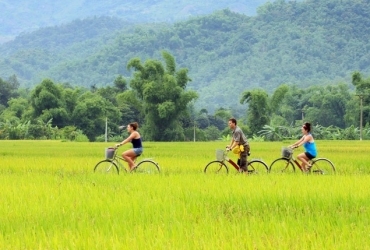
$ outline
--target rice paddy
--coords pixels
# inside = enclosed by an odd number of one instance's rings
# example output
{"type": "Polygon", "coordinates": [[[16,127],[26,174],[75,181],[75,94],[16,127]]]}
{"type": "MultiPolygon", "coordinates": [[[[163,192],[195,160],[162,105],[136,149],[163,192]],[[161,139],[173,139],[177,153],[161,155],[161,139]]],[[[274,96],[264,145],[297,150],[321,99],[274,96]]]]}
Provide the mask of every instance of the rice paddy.
{"type": "MultiPolygon", "coordinates": [[[[215,159],[215,149],[224,148],[228,142],[145,142],[143,158],[154,158],[161,167],[161,173],[151,175],[128,173],[117,175],[103,175],[92,172],[95,164],[104,158],[106,148],[111,143],[80,143],[53,141],[0,141],[0,188],[1,192],[0,249],[295,249],[370,249],[370,160],[369,155],[370,141],[317,141],[320,157],[326,157],[334,162],[338,174],[330,176],[307,175],[299,172],[284,175],[264,174],[249,176],[239,174],[231,167],[229,175],[204,175],[203,170],[208,162],[215,159]]],[[[291,142],[251,142],[251,158],[260,158],[268,164],[280,156],[281,148],[291,142]]]]}

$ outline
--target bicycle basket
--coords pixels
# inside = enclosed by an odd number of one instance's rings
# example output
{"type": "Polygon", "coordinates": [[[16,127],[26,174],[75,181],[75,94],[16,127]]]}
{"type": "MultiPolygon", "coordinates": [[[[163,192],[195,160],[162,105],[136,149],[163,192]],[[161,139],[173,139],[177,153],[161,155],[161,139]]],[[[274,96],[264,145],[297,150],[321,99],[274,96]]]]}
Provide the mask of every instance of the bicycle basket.
{"type": "Polygon", "coordinates": [[[113,159],[115,151],[115,148],[106,148],[105,155],[106,159],[113,159]]]}
{"type": "Polygon", "coordinates": [[[219,161],[223,161],[225,158],[224,150],[220,149],[217,149],[216,152],[216,159],[219,161]]]}
{"type": "Polygon", "coordinates": [[[283,147],[282,150],[282,157],[290,159],[293,153],[293,150],[291,148],[283,147]]]}

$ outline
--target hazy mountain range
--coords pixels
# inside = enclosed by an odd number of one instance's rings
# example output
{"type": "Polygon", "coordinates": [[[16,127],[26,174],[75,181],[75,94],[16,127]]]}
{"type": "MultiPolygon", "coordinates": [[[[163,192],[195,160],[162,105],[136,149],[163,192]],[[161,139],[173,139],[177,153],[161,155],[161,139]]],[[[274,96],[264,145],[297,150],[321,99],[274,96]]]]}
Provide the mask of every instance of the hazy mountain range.
{"type": "Polygon", "coordinates": [[[118,17],[125,21],[136,23],[153,22],[173,22],[200,15],[209,14],[213,11],[228,8],[233,11],[250,15],[255,15],[257,7],[269,0],[207,0],[203,1],[189,0],[127,0],[123,1],[115,0],[96,1],[78,0],[19,0],[0,0],[0,43],[6,41],[23,32],[27,32],[34,31],[40,28],[68,23],[76,19],[82,19],[103,16],[118,17]]]}
{"type": "Polygon", "coordinates": [[[126,66],[129,60],[135,57],[145,60],[151,58],[161,60],[161,50],[166,50],[173,54],[179,67],[187,67],[192,80],[188,86],[199,93],[198,107],[206,107],[211,111],[218,107],[240,106],[239,102],[241,93],[246,90],[261,88],[271,93],[278,86],[283,83],[293,84],[302,87],[318,84],[345,82],[350,83],[351,75],[354,71],[360,71],[366,75],[370,73],[370,2],[363,0],[354,1],[350,0],[323,0],[287,1],[281,0],[262,4],[254,17],[228,9],[216,11],[209,14],[172,22],[153,22],[137,25],[130,20],[114,17],[91,17],[72,21],[65,24],[40,28],[35,31],[19,35],[13,40],[0,46],[0,77],[5,79],[15,73],[22,86],[33,87],[45,78],[49,78],[56,82],[86,87],[111,85],[118,74],[129,78],[132,72],[127,71],[126,66]]]}

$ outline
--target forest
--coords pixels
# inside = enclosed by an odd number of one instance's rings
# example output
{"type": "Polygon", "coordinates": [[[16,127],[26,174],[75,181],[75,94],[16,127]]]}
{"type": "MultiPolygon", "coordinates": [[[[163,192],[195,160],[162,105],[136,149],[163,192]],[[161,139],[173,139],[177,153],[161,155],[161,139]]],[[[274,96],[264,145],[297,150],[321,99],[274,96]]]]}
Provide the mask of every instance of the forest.
{"type": "Polygon", "coordinates": [[[205,16],[174,23],[132,25],[120,19],[107,17],[97,17],[75,21],[66,25],[44,28],[32,33],[20,35],[13,41],[0,46],[1,104],[0,108],[1,138],[70,138],[80,135],[91,141],[101,140],[104,133],[105,119],[109,120],[109,131],[112,138],[120,133],[116,128],[120,125],[135,120],[142,124],[141,128],[148,140],[168,141],[175,140],[215,140],[227,135],[226,122],[232,116],[238,118],[250,137],[259,140],[277,140],[297,136],[297,125],[304,120],[312,122],[323,138],[342,139],[358,139],[363,125],[363,139],[368,135],[367,124],[369,120],[368,79],[370,72],[369,38],[370,34],[370,3],[366,1],[353,1],[313,0],[300,2],[279,0],[259,7],[257,16],[249,17],[227,9],[205,16]]]}
{"type": "Polygon", "coordinates": [[[89,89],[65,84],[55,83],[49,79],[45,79],[31,90],[20,88],[15,75],[6,80],[0,79],[0,139],[57,139],[77,141],[120,141],[125,131],[119,131],[119,126],[134,121],[140,122],[143,139],[150,141],[189,141],[194,140],[203,141],[228,139],[230,132],[227,126],[228,119],[234,117],[238,119],[240,125],[251,140],[262,141],[275,141],[287,139],[297,139],[300,135],[300,128],[304,121],[310,121],[314,126],[314,132],[316,139],[350,140],[361,139],[370,139],[370,127],[368,122],[370,117],[370,77],[366,78],[359,72],[354,72],[351,77],[355,91],[350,90],[350,86],[343,83],[334,85],[321,86],[317,85],[306,88],[300,88],[294,85],[282,84],[270,95],[263,89],[244,90],[238,100],[240,104],[245,106],[245,111],[242,115],[228,108],[219,108],[211,115],[207,109],[196,110],[193,103],[200,95],[186,86],[190,80],[187,68],[178,68],[174,57],[166,51],[161,51],[164,62],[154,59],[149,59],[144,62],[137,58],[132,58],[127,65],[128,69],[133,71],[133,77],[129,80],[119,75],[110,86],[104,87],[93,86],[89,89]]]}
{"type": "Polygon", "coordinates": [[[115,17],[131,23],[167,22],[168,23],[185,19],[196,16],[209,14],[216,10],[227,8],[237,12],[249,15],[255,15],[257,7],[268,1],[266,0],[209,0],[205,1],[187,0],[180,0],[176,1],[166,0],[129,0],[123,1],[115,0],[95,1],[73,0],[56,0],[52,1],[46,0],[20,0],[16,1],[8,0],[2,0],[0,3],[0,14],[1,18],[0,35],[0,43],[3,41],[25,32],[28,33],[47,26],[52,26],[64,24],[72,21],[76,19],[86,19],[94,16],[98,17],[103,16],[115,17]]]}
{"type": "Polygon", "coordinates": [[[355,71],[370,74],[370,44],[370,3],[366,1],[340,1],[328,0],[318,1],[288,2],[280,0],[259,7],[257,16],[251,17],[226,10],[218,11],[210,15],[192,18],[172,24],[164,23],[143,24],[134,26],[117,18],[98,17],[75,21],[66,25],[44,28],[32,33],[20,35],[13,41],[0,46],[0,77],[5,78],[16,75],[22,87],[33,87],[47,77],[58,83],[67,83],[73,86],[89,87],[93,85],[100,87],[108,86],[119,75],[131,78],[131,73],[126,68],[128,61],[135,56],[143,60],[150,58],[161,59],[161,50],[167,50],[174,56],[179,66],[188,68],[191,81],[187,86],[200,94],[195,106],[200,109],[206,107],[211,113],[221,107],[243,108],[234,96],[244,89],[262,88],[270,93],[283,83],[296,85],[301,88],[313,85],[336,84],[340,82],[350,83],[350,76],[355,71]]]}

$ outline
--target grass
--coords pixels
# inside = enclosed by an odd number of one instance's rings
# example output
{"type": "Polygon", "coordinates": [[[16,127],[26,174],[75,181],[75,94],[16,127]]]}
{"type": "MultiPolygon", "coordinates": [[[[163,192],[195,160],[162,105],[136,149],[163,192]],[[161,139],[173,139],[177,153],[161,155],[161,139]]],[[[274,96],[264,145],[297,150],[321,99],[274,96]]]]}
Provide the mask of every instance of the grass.
{"type": "MultiPolygon", "coordinates": [[[[330,158],[337,167],[338,174],[334,176],[318,176],[301,174],[244,176],[231,169],[228,176],[209,176],[202,173],[206,163],[215,158],[215,149],[224,147],[225,142],[145,143],[145,157],[154,157],[162,169],[161,175],[122,174],[115,176],[96,175],[91,171],[96,163],[104,157],[104,148],[108,147],[110,143],[80,143],[49,141],[0,141],[0,186],[2,202],[0,224],[0,249],[238,249],[370,249],[370,239],[368,231],[370,224],[370,191],[368,154],[370,141],[317,141],[320,156],[330,158]]],[[[252,142],[252,157],[261,158],[268,164],[280,155],[281,147],[290,142],[252,142]]]]}

